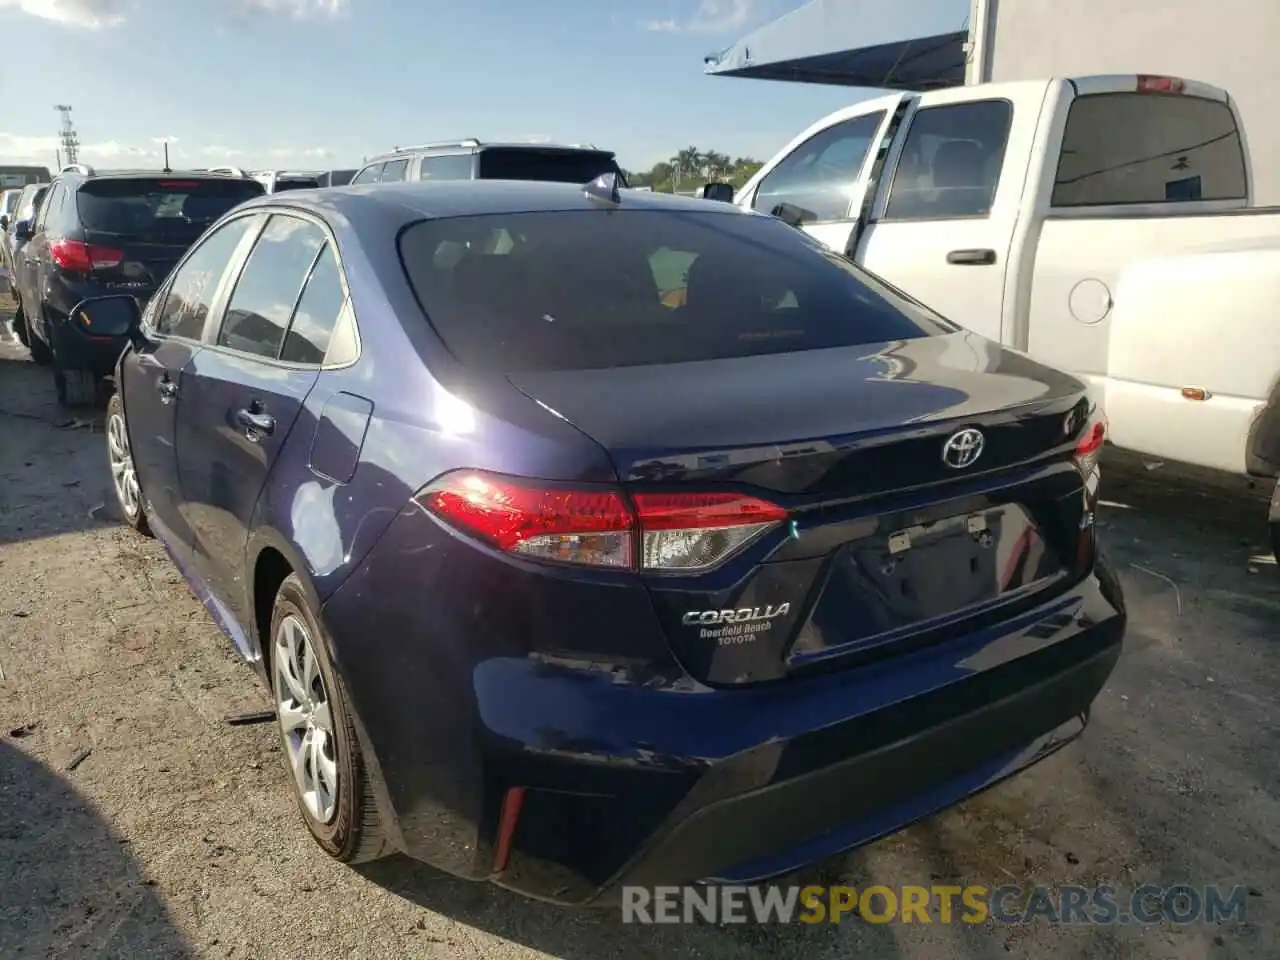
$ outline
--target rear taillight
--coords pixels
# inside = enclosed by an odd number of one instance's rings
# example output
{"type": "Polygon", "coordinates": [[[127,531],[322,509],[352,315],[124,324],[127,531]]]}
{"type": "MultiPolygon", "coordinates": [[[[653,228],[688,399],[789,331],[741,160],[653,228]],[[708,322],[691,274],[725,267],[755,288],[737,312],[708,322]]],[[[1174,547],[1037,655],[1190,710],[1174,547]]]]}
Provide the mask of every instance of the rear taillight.
{"type": "Polygon", "coordinates": [[[1074,454],[1074,459],[1082,474],[1086,477],[1090,476],[1096,468],[1106,439],[1107,427],[1106,419],[1101,413],[1095,412],[1090,419],[1087,426],[1078,439],[1074,454]]]}
{"type": "Polygon", "coordinates": [[[1139,75],[1137,79],[1137,93],[1165,93],[1180,94],[1185,91],[1185,83],[1182,79],[1168,76],[1148,75],[1139,75]]]}
{"type": "Polygon", "coordinates": [[[103,245],[86,243],[81,241],[61,239],[50,242],[49,248],[51,257],[55,265],[64,270],[87,273],[97,269],[104,269],[118,266],[124,259],[124,253],[116,249],[103,245]]]}
{"type": "Polygon", "coordinates": [[[714,567],[787,518],[786,511],[775,504],[737,493],[639,493],[628,499],[621,491],[603,487],[595,489],[550,486],[472,471],[451,472],[423,490],[415,499],[422,508],[450,526],[506,552],[540,560],[589,566],[660,572],[694,572],[714,567]]]}

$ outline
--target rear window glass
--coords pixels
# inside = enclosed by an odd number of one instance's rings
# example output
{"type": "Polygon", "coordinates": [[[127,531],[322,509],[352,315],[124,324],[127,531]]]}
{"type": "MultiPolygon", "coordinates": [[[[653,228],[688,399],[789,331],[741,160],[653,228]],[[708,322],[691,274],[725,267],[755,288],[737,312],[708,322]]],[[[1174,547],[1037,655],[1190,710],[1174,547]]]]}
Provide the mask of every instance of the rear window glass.
{"type": "Polygon", "coordinates": [[[1076,99],[1070,107],[1051,202],[1055,207],[1245,199],[1247,192],[1243,147],[1234,116],[1226,103],[1191,96],[1134,92],[1088,95],[1076,99]]]}
{"type": "Polygon", "coordinates": [[[240,203],[265,192],[263,186],[255,181],[227,178],[190,179],[174,178],[129,178],[92,180],[82,185],[77,192],[77,210],[85,229],[131,235],[163,234],[195,237],[225,213],[240,203]]]}
{"type": "Polygon", "coordinates": [[[292,190],[317,188],[321,186],[320,181],[314,178],[278,178],[275,183],[273,191],[278,192],[292,190]]]}
{"type": "Polygon", "coordinates": [[[450,351],[464,364],[500,372],[597,368],[696,361],[904,340],[951,332],[956,328],[796,230],[775,219],[718,212],[582,210],[452,218],[420,222],[402,233],[400,249],[407,275],[430,320],[450,351]]]}
{"type": "Polygon", "coordinates": [[[482,150],[479,159],[479,178],[494,179],[586,183],[605,173],[620,171],[614,158],[610,153],[580,150],[568,151],[497,148],[482,150]]]}

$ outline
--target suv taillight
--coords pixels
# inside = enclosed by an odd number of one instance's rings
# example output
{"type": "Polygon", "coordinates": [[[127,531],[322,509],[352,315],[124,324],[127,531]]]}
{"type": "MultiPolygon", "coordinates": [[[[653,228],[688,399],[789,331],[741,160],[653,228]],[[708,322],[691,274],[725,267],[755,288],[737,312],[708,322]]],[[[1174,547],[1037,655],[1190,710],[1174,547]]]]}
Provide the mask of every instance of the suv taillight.
{"type": "Polygon", "coordinates": [[[73,240],[60,239],[52,241],[49,245],[50,256],[57,267],[68,271],[88,273],[96,269],[104,269],[118,266],[124,259],[124,252],[102,245],[73,240]]]}
{"type": "Polygon", "coordinates": [[[622,491],[604,487],[594,489],[552,486],[474,471],[460,471],[445,475],[414,497],[419,506],[448,525],[508,553],[545,561],[618,569],[663,572],[697,572],[719,564],[786,519],[784,508],[751,496],[729,492],[637,493],[628,498],[622,491]]]}

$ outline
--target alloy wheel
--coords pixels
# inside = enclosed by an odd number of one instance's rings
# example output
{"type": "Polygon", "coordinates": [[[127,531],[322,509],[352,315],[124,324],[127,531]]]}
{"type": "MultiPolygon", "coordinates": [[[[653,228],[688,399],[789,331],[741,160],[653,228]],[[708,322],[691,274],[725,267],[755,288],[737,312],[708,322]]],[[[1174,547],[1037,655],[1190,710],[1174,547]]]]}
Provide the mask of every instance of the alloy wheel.
{"type": "Polygon", "coordinates": [[[128,519],[133,520],[140,514],[142,503],[141,494],[128,437],[127,426],[121,413],[112,413],[107,420],[107,434],[109,461],[115,491],[121,507],[128,519]]]}
{"type": "Polygon", "coordinates": [[[308,626],[298,617],[290,613],[279,622],[274,644],[274,665],[277,714],[299,796],[308,813],[319,823],[329,824],[336,815],[339,783],[333,713],[308,626]]]}

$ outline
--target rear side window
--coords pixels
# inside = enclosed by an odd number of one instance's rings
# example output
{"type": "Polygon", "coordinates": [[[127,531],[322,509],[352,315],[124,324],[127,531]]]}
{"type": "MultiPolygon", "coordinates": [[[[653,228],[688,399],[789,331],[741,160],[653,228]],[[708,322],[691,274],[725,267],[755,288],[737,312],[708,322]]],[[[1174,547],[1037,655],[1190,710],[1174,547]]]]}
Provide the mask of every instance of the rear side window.
{"type": "Polygon", "coordinates": [[[331,244],[326,244],[315,263],[299,300],[286,336],[280,357],[284,361],[317,365],[323,362],[332,335],[345,301],[337,259],[331,244]]]}
{"type": "Polygon", "coordinates": [[[1069,111],[1050,205],[1061,207],[1246,199],[1247,191],[1243,145],[1233,114],[1226,103],[1192,96],[1136,92],[1087,95],[1074,100],[1069,111]]]}
{"type": "Polygon", "coordinates": [[[160,178],[107,178],[85,182],[76,192],[76,204],[81,224],[88,230],[133,236],[181,240],[188,237],[193,240],[222,215],[240,203],[263,194],[263,184],[247,179],[220,177],[202,179],[160,178]]]}
{"type": "Polygon", "coordinates": [[[400,238],[400,252],[409,279],[432,324],[453,354],[464,364],[499,372],[601,368],[707,360],[904,340],[950,332],[957,329],[783,222],[771,218],[683,209],[678,211],[647,210],[544,212],[430,220],[411,226],[400,238]]]}
{"type": "Polygon", "coordinates": [[[423,156],[420,161],[419,179],[426,181],[453,180],[464,180],[472,178],[473,158],[471,154],[453,154],[437,156],[423,156]]]}
{"type": "Polygon", "coordinates": [[[488,179],[587,183],[606,173],[617,173],[619,169],[613,155],[604,152],[509,148],[489,148],[479,153],[479,178],[488,179]]]}
{"type": "Polygon", "coordinates": [[[295,217],[274,214],[269,220],[248,258],[229,300],[217,344],[249,354],[274,359],[278,356],[298,298],[317,255],[326,242],[325,232],[311,222],[295,217]]]}
{"type": "Polygon", "coordinates": [[[1003,164],[1012,115],[1012,104],[1006,100],[988,100],[920,108],[911,122],[895,172],[884,216],[885,220],[909,219],[914,220],[984,217],[990,214],[1003,164]]]}

